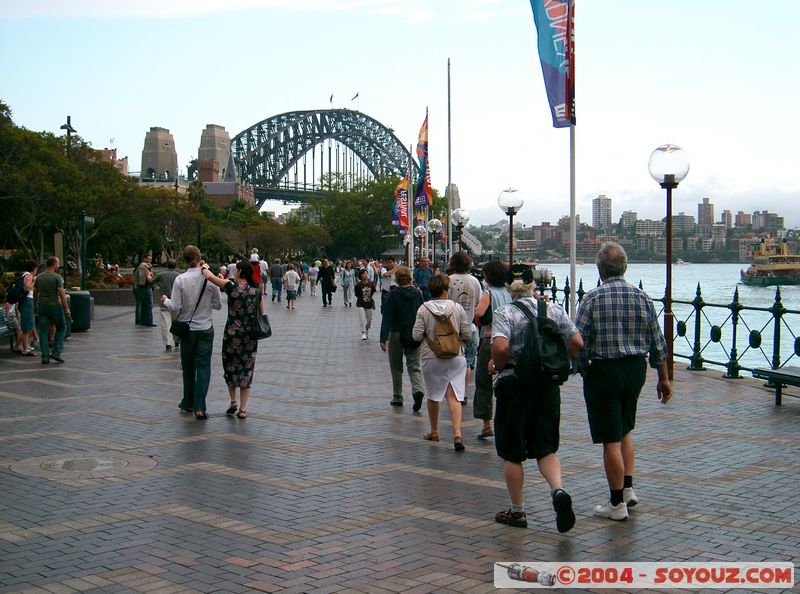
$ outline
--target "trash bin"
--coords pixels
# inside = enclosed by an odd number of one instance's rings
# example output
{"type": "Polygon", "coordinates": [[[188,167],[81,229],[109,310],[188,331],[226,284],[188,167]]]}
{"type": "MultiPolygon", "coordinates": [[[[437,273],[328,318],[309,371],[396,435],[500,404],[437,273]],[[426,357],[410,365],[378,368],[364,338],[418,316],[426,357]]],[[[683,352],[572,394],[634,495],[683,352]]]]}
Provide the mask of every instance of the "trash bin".
{"type": "Polygon", "coordinates": [[[71,304],[70,308],[72,317],[71,331],[76,332],[89,330],[91,325],[91,320],[93,317],[93,299],[88,291],[70,291],[69,294],[71,304]]]}

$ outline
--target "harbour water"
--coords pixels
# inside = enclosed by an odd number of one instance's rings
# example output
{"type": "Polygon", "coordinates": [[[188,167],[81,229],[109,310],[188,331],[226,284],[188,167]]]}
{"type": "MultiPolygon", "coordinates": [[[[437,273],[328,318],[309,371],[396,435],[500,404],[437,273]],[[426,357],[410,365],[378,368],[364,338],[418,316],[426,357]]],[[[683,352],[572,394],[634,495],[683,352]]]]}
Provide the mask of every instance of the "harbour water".
{"type": "MultiPolygon", "coordinates": [[[[704,359],[724,363],[730,360],[733,334],[730,308],[724,307],[733,302],[734,292],[738,289],[740,304],[747,308],[760,308],[755,311],[747,309],[741,311],[737,330],[736,355],[740,365],[747,368],[772,366],[774,326],[772,313],[765,311],[775,304],[776,287],[755,287],[739,283],[739,271],[748,264],[686,264],[672,266],[672,293],[675,322],[685,321],[687,328],[686,338],[675,335],[675,355],[691,355],[694,342],[695,319],[693,306],[674,302],[694,300],[699,283],[703,300],[708,305],[702,309],[700,339],[704,359]],[[750,334],[753,330],[761,332],[761,345],[757,348],[750,345],[750,334]],[[718,326],[722,332],[720,342],[711,341],[712,326],[718,326]]],[[[630,263],[625,277],[630,282],[642,286],[654,300],[663,298],[666,275],[665,265],[660,263],[630,263]]],[[[787,313],[781,321],[780,364],[800,366],[800,357],[794,353],[800,346],[800,314],[787,313]]],[[[596,286],[599,278],[594,263],[587,262],[576,269],[576,277],[586,291],[596,286]]],[[[800,286],[782,286],[779,291],[784,309],[800,312],[800,286]]],[[[543,264],[536,267],[551,269],[559,289],[563,289],[569,270],[569,264],[543,264]]],[[[686,359],[676,358],[676,365],[688,363],[686,359]]],[[[708,364],[708,368],[724,370],[721,366],[708,364]]],[[[661,303],[656,303],[657,311],[662,312],[661,303]]]]}

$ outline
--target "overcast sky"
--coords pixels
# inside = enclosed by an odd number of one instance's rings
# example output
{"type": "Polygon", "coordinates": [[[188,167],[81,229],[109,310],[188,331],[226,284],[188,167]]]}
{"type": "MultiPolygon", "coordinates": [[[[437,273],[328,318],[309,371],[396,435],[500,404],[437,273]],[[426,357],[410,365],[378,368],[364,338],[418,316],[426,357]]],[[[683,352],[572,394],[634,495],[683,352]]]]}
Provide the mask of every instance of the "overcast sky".
{"type": "MultiPolygon", "coordinates": [[[[536,36],[529,0],[116,0],[0,0],[0,97],[11,106],[17,125],[56,133],[68,114],[81,136],[96,148],[114,146],[138,171],[145,132],[152,126],[166,127],[174,134],[181,171],[197,153],[201,132],[208,122],[225,126],[231,136],[270,116],[299,109],[326,109],[332,106],[361,110],[393,130],[405,145],[414,144],[427,107],[430,111],[430,154],[433,186],[443,193],[447,182],[447,58],[452,61],[452,178],[475,224],[490,223],[504,218],[495,201],[501,190],[512,185],[527,199],[518,219],[527,225],[556,220],[569,212],[569,131],[552,127],[536,49],[536,36]]],[[[697,203],[707,195],[715,205],[717,221],[722,210],[769,210],[785,216],[788,227],[800,227],[800,187],[795,146],[800,133],[800,81],[797,76],[799,1],[779,0],[757,3],[733,0],[581,0],[576,9],[577,186],[578,214],[591,223],[591,199],[601,193],[612,198],[615,221],[625,209],[637,211],[641,219],[664,216],[664,194],[646,171],[651,150],[667,142],[682,146],[690,157],[690,173],[674,194],[674,211],[697,215],[697,203]]]]}

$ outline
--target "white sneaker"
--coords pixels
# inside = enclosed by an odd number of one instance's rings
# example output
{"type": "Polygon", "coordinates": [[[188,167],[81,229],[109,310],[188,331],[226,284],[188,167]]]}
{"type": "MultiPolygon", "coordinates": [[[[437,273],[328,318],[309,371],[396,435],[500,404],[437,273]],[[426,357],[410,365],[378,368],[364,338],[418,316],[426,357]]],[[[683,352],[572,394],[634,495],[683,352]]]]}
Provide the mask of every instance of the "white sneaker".
{"type": "Polygon", "coordinates": [[[366,333],[362,333],[361,338],[362,340],[366,340],[368,339],[366,333]]]}
{"type": "Polygon", "coordinates": [[[637,497],[633,488],[625,488],[623,491],[623,498],[624,502],[629,509],[637,505],[639,501],[637,497]]]}
{"type": "Polygon", "coordinates": [[[609,502],[604,504],[595,506],[593,512],[595,516],[607,518],[618,521],[623,521],[628,519],[628,509],[624,501],[614,506],[609,502]]]}

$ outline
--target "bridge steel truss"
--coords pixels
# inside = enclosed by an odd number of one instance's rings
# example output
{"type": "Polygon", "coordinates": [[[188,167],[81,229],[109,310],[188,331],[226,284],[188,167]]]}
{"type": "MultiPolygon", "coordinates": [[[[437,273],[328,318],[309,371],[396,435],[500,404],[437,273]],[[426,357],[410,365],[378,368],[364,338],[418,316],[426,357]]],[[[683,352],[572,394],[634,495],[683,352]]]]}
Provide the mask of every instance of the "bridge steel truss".
{"type": "MultiPolygon", "coordinates": [[[[409,160],[412,164],[412,183],[419,170],[410,153],[389,128],[363,113],[344,109],[329,109],[286,112],[266,119],[241,132],[232,139],[232,150],[239,180],[254,186],[256,202],[259,209],[267,199],[277,199],[289,202],[302,202],[311,193],[317,193],[325,188],[314,182],[318,170],[321,178],[325,171],[325,141],[328,141],[328,173],[333,173],[332,143],[337,142],[356,154],[373,178],[396,175],[402,177],[408,172],[409,160]],[[306,158],[310,152],[315,157],[316,146],[321,148],[318,168],[314,158],[311,174],[311,184],[307,182],[306,158]],[[302,183],[297,182],[297,167],[302,159],[304,164],[304,179],[302,183]],[[295,182],[290,184],[291,168],[295,168],[295,182]]],[[[337,145],[336,166],[339,161],[337,145]]]]}

